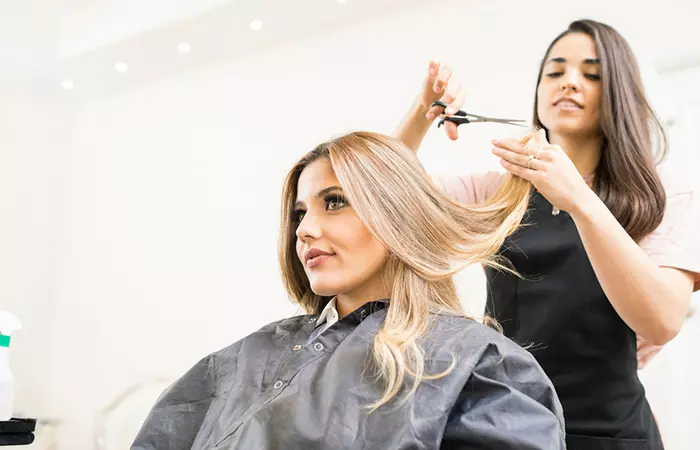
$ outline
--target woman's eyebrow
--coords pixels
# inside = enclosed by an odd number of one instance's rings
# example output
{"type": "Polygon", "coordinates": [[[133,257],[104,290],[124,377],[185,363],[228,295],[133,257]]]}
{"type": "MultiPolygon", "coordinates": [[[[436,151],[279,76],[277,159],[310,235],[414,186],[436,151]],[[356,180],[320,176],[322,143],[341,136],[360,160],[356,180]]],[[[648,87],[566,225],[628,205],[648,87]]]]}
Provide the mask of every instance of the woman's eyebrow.
{"type": "MultiPolygon", "coordinates": [[[[330,186],[318,192],[315,196],[316,198],[320,198],[331,192],[336,191],[341,191],[342,193],[342,188],[339,186],[330,186]]],[[[295,204],[294,207],[296,209],[300,208],[304,206],[304,202],[298,200],[295,204]]]]}

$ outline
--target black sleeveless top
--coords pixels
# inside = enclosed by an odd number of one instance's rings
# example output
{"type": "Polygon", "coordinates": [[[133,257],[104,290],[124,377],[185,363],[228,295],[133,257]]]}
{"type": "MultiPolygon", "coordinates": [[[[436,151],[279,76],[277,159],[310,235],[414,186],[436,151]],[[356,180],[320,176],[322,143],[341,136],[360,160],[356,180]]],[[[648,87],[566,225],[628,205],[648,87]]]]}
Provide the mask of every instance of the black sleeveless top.
{"type": "Polygon", "coordinates": [[[552,216],[552,205],[538,192],[533,193],[523,226],[507,240],[501,250],[501,255],[510,260],[523,279],[509,273],[490,269],[486,271],[488,286],[487,312],[502,325],[505,335],[528,349],[538,361],[552,381],[563,406],[569,450],[610,450],[663,449],[659,432],[646,399],[644,389],[637,375],[636,335],[616,313],[599,284],[572,218],[565,212],[552,216]]]}

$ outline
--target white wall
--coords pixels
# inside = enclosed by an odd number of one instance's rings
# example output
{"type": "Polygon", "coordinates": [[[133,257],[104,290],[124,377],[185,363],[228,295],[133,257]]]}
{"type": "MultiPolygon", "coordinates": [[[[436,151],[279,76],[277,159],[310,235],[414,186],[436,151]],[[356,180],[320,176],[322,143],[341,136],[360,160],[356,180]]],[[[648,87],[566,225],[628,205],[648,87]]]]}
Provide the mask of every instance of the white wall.
{"type": "MultiPolygon", "coordinates": [[[[561,8],[558,2],[546,2],[547,20],[529,2],[511,2],[505,15],[499,2],[475,2],[442,2],[422,10],[402,13],[225,64],[177,74],[168,79],[69,104],[70,136],[63,136],[46,112],[39,120],[28,114],[18,118],[26,143],[15,147],[38,154],[22,153],[14,166],[3,167],[3,182],[25,192],[18,200],[17,226],[2,235],[18,236],[30,252],[14,247],[20,265],[2,260],[12,280],[5,289],[13,299],[26,298],[32,306],[15,306],[31,319],[25,331],[26,341],[16,348],[21,378],[42,389],[43,404],[27,392],[20,400],[21,408],[64,419],[62,450],[90,449],[93,415],[129,386],[151,375],[178,376],[199,358],[238,339],[262,325],[297,311],[285,298],[278,275],[276,245],[280,189],[285,172],[296,159],[324,139],[355,128],[391,133],[415,94],[430,56],[449,61],[471,88],[467,110],[483,114],[529,118],[537,66],[547,43],[573,19],[586,15],[611,22],[653,56],[659,52],[645,30],[629,18],[627,9],[593,1],[583,9],[561,8]],[[33,359],[41,360],[43,379],[27,368],[33,359]],[[35,222],[30,205],[39,205],[43,215],[35,222]],[[36,179],[19,179],[17,174],[33,172],[36,179]],[[42,311],[53,310],[52,328],[42,311]],[[19,350],[33,342],[37,353],[19,350]],[[35,343],[51,341],[50,352],[35,343]],[[52,154],[54,140],[62,152],[52,154]],[[48,133],[32,133],[47,126],[48,133]]],[[[461,129],[466,138],[453,145],[433,129],[420,155],[431,173],[450,173],[498,167],[489,150],[491,137],[514,132],[498,126],[476,125],[461,129]]],[[[462,277],[462,291],[470,302],[483,301],[484,289],[478,270],[462,277]]]]}
{"type": "MultiPolygon", "coordinates": [[[[700,421],[700,415],[693,406],[700,403],[700,389],[698,389],[697,375],[700,371],[700,359],[697,355],[697,349],[700,342],[700,291],[693,296],[694,316],[687,320],[681,333],[658,354],[639,375],[647,389],[647,396],[659,418],[660,426],[666,440],[665,445],[670,449],[692,449],[698,438],[697,425],[700,421]]],[[[700,92],[697,88],[697,83],[700,78],[700,66],[662,74],[661,78],[667,96],[677,99],[669,111],[669,118],[673,118],[673,125],[669,131],[671,150],[668,164],[672,165],[675,173],[685,177],[700,193],[700,181],[697,176],[700,164],[700,92]]]]}
{"type": "Polygon", "coordinates": [[[20,87],[1,93],[0,112],[0,310],[11,311],[20,317],[25,329],[14,333],[11,349],[12,368],[18,381],[17,396],[19,411],[43,411],[50,392],[50,367],[47,356],[51,348],[52,311],[55,307],[52,286],[54,280],[61,229],[56,226],[62,212],[63,196],[62,192],[65,161],[72,128],[62,108],[52,95],[20,87]]]}

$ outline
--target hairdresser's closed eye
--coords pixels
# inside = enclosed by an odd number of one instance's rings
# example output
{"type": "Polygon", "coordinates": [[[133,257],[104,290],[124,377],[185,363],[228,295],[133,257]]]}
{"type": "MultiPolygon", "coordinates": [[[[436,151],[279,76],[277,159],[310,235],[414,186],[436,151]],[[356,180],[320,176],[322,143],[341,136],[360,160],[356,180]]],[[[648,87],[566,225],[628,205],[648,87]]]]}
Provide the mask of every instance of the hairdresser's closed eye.
{"type": "MultiPolygon", "coordinates": [[[[599,81],[600,79],[600,75],[591,73],[589,74],[584,74],[585,77],[593,81],[599,81]]],[[[557,78],[561,77],[564,73],[565,72],[550,72],[552,73],[547,73],[546,76],[550,78],[557,78]]]]}

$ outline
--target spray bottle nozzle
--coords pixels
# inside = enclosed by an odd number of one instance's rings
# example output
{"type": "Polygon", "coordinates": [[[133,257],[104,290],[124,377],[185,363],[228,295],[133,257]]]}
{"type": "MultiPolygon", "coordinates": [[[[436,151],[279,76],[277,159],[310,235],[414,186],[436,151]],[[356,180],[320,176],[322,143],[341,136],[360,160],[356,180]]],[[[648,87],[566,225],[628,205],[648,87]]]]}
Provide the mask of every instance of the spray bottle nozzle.
{"type": "Polygon", "coordinates": [[[0,347],[9,347],[10,339],[12,332],[22,329],[22,325],[18,318],[11,314],[7,312],[0,311],[0,347]]]}

